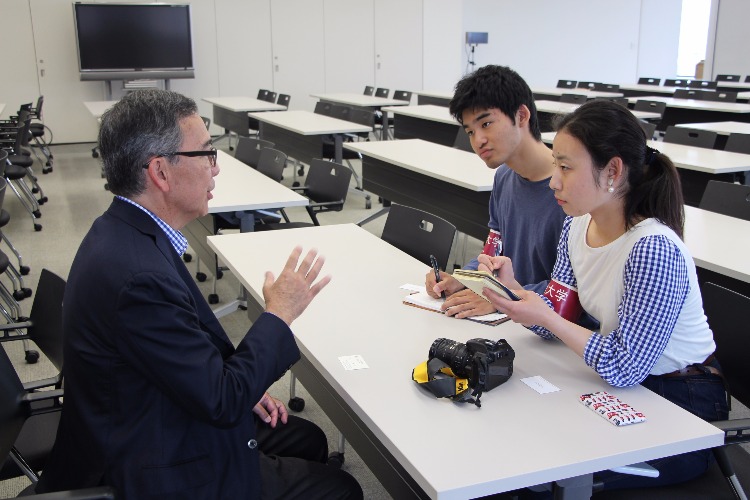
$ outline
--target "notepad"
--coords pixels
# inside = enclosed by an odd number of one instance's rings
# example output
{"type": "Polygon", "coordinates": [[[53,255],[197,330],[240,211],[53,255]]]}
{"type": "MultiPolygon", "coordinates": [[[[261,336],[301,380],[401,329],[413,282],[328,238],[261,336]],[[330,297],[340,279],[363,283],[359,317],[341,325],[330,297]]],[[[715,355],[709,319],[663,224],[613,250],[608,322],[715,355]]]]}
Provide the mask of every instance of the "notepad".
{"type": "Polygon", "coordinates": [[[489,288],[505,298],[516,301],[521,299],[506,286],[498,280],[491,274],[485,271],[479,271],[459,269],[454,271],[452,276],[462,284],[476,293],[485,300],[490,301],[483,293],[483,288],[489,288]]]}
{"type": "MultiPolygon", "coordinates": [[[[441,298],[436,299],[427,294],[423,286],[421,290],[407,295],[403,300],[404,304],[440,313],[444,313],[441,307],[445,300],[441,298]]],[[[494,326],[509,320],[507,315],[499,313],[492,313],[484,315],[465,318],[464,319],[494,326]]],[[[410,285],[407,289],[412,289],[410,285]]]]}

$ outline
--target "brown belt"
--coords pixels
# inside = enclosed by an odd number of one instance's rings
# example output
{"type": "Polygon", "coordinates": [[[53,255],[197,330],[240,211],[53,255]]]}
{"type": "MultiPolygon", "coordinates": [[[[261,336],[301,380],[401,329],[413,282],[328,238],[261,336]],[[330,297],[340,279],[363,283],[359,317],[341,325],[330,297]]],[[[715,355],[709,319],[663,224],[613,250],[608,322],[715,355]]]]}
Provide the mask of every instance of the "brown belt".
{"type": "Polygon", "coordinates": [[[715,375],[722,376],[721,372],[709,364],[714,362],[715,357],[712,353],[705,361],[688,366],[680,370],[660,375],[662,377],[682,377],[696,375],[712,374],[715,375]]]}

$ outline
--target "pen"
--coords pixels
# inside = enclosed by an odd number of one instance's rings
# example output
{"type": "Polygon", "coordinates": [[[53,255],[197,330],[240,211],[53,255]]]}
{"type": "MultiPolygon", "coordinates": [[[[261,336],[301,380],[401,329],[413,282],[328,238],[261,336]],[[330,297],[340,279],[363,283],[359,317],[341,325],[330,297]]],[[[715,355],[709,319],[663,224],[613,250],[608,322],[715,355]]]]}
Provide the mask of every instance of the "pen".
{"type": "MultiPolygon", "coordinates": [[[[434,255],[430,255],[430,261],[434,271],[436,280],[436,283],[439,283],[441,281],[439,267],[436,259],[434,255]]],[[[441,292],[441,298],[445,299],[445,291],[441,292]]]]}

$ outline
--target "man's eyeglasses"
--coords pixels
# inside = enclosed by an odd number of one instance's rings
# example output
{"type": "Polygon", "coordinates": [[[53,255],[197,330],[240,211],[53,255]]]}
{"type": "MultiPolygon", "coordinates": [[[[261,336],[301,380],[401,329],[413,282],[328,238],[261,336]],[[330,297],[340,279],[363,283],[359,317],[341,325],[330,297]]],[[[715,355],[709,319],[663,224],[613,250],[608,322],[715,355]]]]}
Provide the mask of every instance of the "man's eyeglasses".
{"type": "MultiPolygon", "coordinates": [[[[209,158],[210,167],[213,168],[216,166],[217,158],[217,149],[212,147],[208,150],[194,151],[178,152],[174,152],[155,155],[154,158],[161,157],[175,156],[196,157],[201,157],[205,156],[209,158]]],[[[143,166],[144,170],[149,167],[150,161],[143,166]]]]}

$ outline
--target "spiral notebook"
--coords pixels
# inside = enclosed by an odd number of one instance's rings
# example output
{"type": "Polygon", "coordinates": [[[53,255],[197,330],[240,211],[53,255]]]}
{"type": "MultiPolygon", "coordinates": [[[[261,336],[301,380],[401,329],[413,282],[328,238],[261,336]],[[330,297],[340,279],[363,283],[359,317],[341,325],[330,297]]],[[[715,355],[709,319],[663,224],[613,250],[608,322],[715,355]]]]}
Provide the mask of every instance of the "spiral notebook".
{"type": "MultiPolygon", "coordinates": [[[[403,298],[403,304],[443,314],[441,307],[445,299],[436,299],[427,294],[422,286],[421,290],[412,293],[403,298]]],[[[466,318],[464,319],[492,326],[500,324],[510,319],[507,315],[499,313],[494,313],[485,315],[466,318]]],[[[410,287],[408,289],[414,289],[410,287]]]]}

